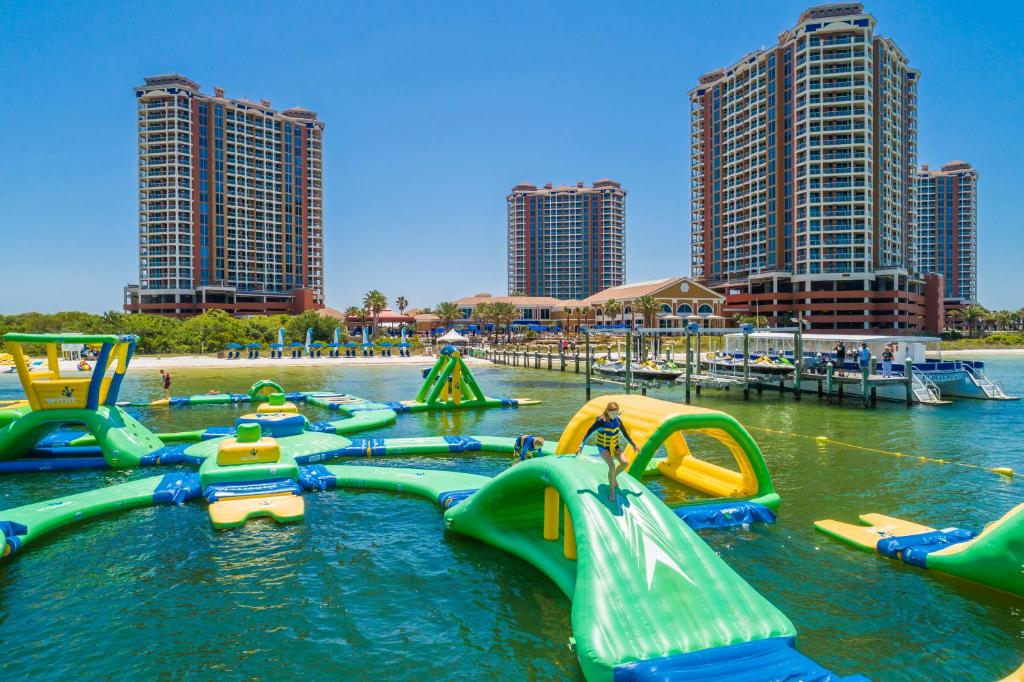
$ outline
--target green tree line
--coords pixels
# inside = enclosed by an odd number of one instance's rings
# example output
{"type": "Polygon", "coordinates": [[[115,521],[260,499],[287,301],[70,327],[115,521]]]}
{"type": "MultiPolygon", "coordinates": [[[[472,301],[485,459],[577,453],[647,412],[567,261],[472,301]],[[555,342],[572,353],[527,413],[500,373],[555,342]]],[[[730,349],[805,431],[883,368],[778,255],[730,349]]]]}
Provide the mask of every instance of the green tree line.
{"type": "Polygon", "coordinates": [[[228,343],[272,343],[277,341],[278,331],[283,326],[286,331],[286,343],[293,341],[304,341],[307,329],[312,328],[315,341],[328,342],[332,340],[335,327],[341,327],[344,340],[348,340],[344,325],[339,321],[310,311],[297,316],[275,315],[235,318],[220,310],[212,310],[187,319],[181,319],[145,314],[129,314],[113,311],[101,314],[94,314],[75,311],[50,314],[28,313],[13,315],[0,315],[0,335],[10,332],[42,333],[134,334],[140,337],[137,352],[144,354],[202,354],[222,350],[228,343]]]}

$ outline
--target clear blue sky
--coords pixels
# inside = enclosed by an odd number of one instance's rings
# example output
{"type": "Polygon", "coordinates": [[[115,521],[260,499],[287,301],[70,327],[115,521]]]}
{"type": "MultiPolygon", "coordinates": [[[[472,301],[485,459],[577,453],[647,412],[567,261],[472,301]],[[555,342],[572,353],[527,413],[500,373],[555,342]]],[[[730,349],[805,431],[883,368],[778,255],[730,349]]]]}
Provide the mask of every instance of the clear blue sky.
{"type": "MultiPolygon", "coordinates": [[[[201,83],[205,92],[222,85],[230,96],[270,99],[276,107],[306,106],[325,119],[325,232],[327,299],[336,308],[354,303],[371,287],[421,306],[481,291],[505,293],[505,194],[517,181],[568,183],[611,176],[627,188],[628,280],[689,273],[688,89],[708,70],[730,64],[751,49],[772,44],[811,2],[522,2],[220,3],[0,2],[0,63],[5,97],[0,123],[0,312],[119,309],[123,284],[137,280],[135,102],[132,90],[147,75],[178,71],[201,83]]],[[[1024,141],[1023,128],[1024,4],[880,1],[865,3],[878,20],[880,34],[893,37],[923,74],[919,107],[919,161],[938,165],[953,159],[970,160],[980,171],[980,298],[989,307],[1021,307],[1020,282],[1024,141]]]]}

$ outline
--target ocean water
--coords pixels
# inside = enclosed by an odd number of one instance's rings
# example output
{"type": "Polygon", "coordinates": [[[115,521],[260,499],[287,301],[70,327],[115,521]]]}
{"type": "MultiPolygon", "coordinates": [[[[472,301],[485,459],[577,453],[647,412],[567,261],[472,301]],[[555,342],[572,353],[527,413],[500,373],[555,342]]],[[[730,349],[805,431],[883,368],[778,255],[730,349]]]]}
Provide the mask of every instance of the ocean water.
{"type": "MultiPolygon", "coordinates": [[[[579,680],[578,666],[566,643],[571,635],[570,601],[533,567],[477,541],[444,533],[440,511],[431,501],[389,493],[340,491],[306,496],[306,523],[284,527],[262,520],[228,532],[211,529],[203,504],[136,510],[99,519],[49,535],[0,567],[0,680],[95,679],[416,679],[579,680]]],[[[955,525],[979,529],[1024,499],[1024,481],[997,476],[985,468],[1006,465],[1024,474],[1024,404],[966,401],[939,408],[881,403],[877,408],[841,407],[769,393],[746,402],[734,392],[708,391],[694,403],[727,411],[748,427],[763,450],[783,505],[776,525],[700,533],[729,564],[795,622],[800,650],[841,674],[860,673],[877,680],[996,680],[1024,661],[1024,600],[848,548],[813,530],[815,519],[855,520],[858,514],[875,511],[940,527],[955,525]],[[981,467],[963,467],[815,442],[817,435],[878,450],[931,456],[981,467]]],[[[490,395],[539,398],[544,405],[511,410],[405,415],[375,436],[539,433],[554,439],[585,398],[582,376],[519,368],[482,367],[473,371],[490,395]]],[[[385,401],[412,398],[421,380],[418,369],[389,367],[288,368],[286,359],[277,371],[239,369],[174,371],[174,395],[245,390],[257,379],[273,378],[289,390],[338,390],[385,401]]],[[[0,478],[0,509],[154,474],[150,470],[9,476],[0,478]]],[[[245,406],[141,409],[141,420],[157,432],[231,424],[245,406]]],[[[449,469],[495,475],[508,465],[504,457],[468,455],[375,460],[375,464],[449,469]]],[[[1013,394],[1024,395],[1024,357],[991,357],[988,371],[1013,394]]],[[[160,395],[157,372],[130,371],[121,398],[144,401],[160,395]]],[[[13,375],[0,375],[0,400],[21,393],[13,375]]],[[[670,499],[685,493],[655,478],[651,486],[670,499]]],[[[682,388],[650,391],[656,397],[681,401],[682,388]]],[[[315,408],[302,408],[312,420],[328,416],[315,408]]],[[[595,396],[612,388],[595,383],[595,396]]]]}

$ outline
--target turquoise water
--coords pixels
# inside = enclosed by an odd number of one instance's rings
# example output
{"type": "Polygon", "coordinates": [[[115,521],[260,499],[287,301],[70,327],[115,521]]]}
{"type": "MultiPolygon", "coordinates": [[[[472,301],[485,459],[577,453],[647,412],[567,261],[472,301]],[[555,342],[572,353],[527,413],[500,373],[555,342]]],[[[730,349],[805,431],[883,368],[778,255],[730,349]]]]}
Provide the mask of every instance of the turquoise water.
{"type": "MultiPolygon", "coordinates": [[[[443,532],[440,512],[427,500],[384,493],[344,491],[306,496],[307,523],[286,527],[259,521],[231,531],[213,532],[202,504],[134,511],[97,520],[46,538],[0,568],[0,679],[121,678],[274,679],[287,676],[356,679],[579,679],[576,659],[566,646],[571,630],[569,601],[534,568],[489,546],[443,532]]],[[[849,549],[814,531],[813,521],[824,517],[855,521],[857,514],[874,511],[938,526],[959,525],[978,529],[1024,499],[1022,484],[979,469],[921,462],[756,430],[760,427],[991,467],[1008,465],[1024,473],[1024,404],[969,401],[938,408],[881,404],[874,410],[831,406],[769,393],[750,401],[715,390],[695,402],[730,412],[748,427],[763,449],[783,504],[777,524],[742,530],[702,531],[702,535],[732,566],[795,622],[802,651],[840,673],[858,672],[879,680],[995,680],[1016,668],[1024,657],[1024,600],[849,549]]],[[[406,415],[376,436],[447,434],[513,435],[530,431],[555,438],[584,399],[581,377],[521,368],[483,367],[474,371],[488,394],[540,398],[544,405],[513,410],[406,415]]],[[[411,398],[421,378],[411,367],[281,369],[272,376],[289,390],[341,390],[373,399],[411,398]]],[[[155,473],[148,471],[24,475],[0,481],[0,509],[155,473]]],[[[215,407],[142,410],[142,421],[158,432],[230,424],[245,407],[215,407]]],[[[174,394],[244,390],[266,370],[176,370],[174,394]]],[[[493,475],[508,466],[504,457],[459,456],[376,460],[377,464],[451,469],[493,475]]],[[[1024,358],[996,357],[988,369],[1012,394],[1024,395],[1024,358]]],[[[140,400],[159,396],[156,372],[132,372],[121,397],[140,400]]],[[[18,394],[15,378],[0,375],[0,399],[18,394]]],[[[672,483],[653,480],[651,486],[669,498],[683,494],[672,483]]],[[[651,391],[657,397],[681,400],[682,390],[651,391]]],[[[327,415],[314,408],[302,409],[313,420],[327,415]]]]}

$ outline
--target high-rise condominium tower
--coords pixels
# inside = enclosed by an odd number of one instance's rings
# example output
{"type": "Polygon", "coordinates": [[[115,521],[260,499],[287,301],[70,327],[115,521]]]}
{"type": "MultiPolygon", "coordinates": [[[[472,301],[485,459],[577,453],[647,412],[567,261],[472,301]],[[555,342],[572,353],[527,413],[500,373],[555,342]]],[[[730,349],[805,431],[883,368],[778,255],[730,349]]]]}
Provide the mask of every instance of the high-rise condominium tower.
{"type": "Polygon", "coordinates": [[[547,296],[565,299],[582,299],[606,288],[623,284],[625,280],[625,191],[618,182],[603,178],[587,188],[581,181],[574,186],[553,187],[550,182],[540,189],[530,184],[517,184],[507,196],[508,228],[508,293],[530,296],[547,296]]]}
{"type": "Polygon", "coordinates": [[[691,91],[691,262],[693,275],[727,294],[727,310],[755,313],[787,325],[791,316],[802,313],[818,330],[917,330],[925,317],[924,283],[915,277],[913,231],[910,223],[916,161],[918,74],[893,40],[875,34],[875,20],[858,2],[817,6],[802,13],[796,26],[782,33],[775,46],[750,52],[733,65],[707,73],[691,91]]]}
{"type": "Polygon", "coordinates": [[[199,84],[177,74],[145,78],[145,84],[135,89],[138,111],[139,221],[139,285],[126,288],[125,310],[185,316],[209,309],[222,309],[234,314],[298,312],[323,306],[322,140],[324,125],[313,112],[298,108],[276,111],[266,99],[259,102],[226,98],[222,89],[215,87],[213,96],[199,92],[199,84]]]}
{"type": "Polygon", "coordinates": [[[943,275],[945,306],[956,306],[977,303],[977,193],[978,173],[968,162],[954,161],[945,165],[939,170],[929,170],[928,165],[923,165],[917,175],[916,214],[918,267],[923,273],[939,273],[943,275]]]}

